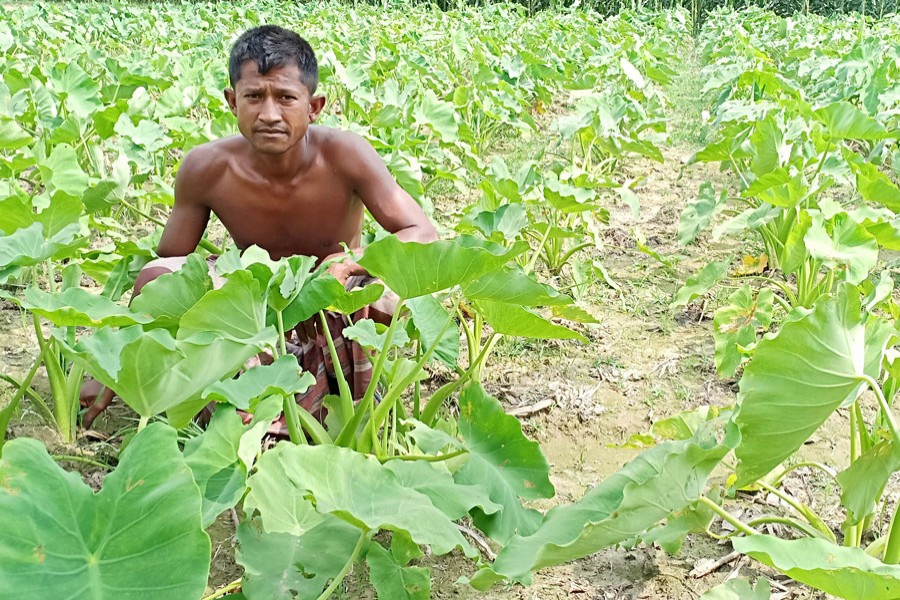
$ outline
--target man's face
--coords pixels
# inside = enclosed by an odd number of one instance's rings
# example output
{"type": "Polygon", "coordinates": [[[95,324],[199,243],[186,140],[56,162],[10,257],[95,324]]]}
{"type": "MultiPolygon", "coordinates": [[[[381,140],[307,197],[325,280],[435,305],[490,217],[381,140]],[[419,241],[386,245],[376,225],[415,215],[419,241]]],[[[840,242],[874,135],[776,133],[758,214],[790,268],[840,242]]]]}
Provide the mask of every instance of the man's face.
{"type": "Polygon", "coordinates": [[[324,96],[311,97],[307,88],[301,81],[299,68],[295,65],[271,68],[266,74],[260,74],[255,61],[249,60],[242,63],[241,76],[234,89],[225,90],[225,96],[233,113],[237,116],[239,131],[259,153],[278,155],[284,153],[300,142],[324,105],[324,96]]]}

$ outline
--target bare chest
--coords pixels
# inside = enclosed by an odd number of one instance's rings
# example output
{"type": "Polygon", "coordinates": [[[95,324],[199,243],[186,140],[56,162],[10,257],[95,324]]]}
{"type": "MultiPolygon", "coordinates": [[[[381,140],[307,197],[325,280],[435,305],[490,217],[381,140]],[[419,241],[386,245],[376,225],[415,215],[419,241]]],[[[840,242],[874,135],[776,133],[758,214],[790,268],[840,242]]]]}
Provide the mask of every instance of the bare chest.
{"type": "Polygon", "coordinates": [[[234,175],[224,178],[211,192],[210,207],[229,232],[238,246],[244,248],[255,244],[269,251],[274,257],[301,254],[322,257],[341,251],[341,244],[358,245],[363,215],[362,203],[344,183],[324,173],[314,173],[291,184],[280,184],[250,179],[234,175]]]}

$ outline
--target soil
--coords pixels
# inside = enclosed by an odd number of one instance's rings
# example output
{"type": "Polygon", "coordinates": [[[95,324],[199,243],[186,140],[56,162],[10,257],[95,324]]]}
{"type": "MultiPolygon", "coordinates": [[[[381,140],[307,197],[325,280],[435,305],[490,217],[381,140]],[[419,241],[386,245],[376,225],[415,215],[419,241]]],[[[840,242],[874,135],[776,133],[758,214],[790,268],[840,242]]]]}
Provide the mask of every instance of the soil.
{"type": "MultiPolygon", "coordinates": [[[[596,253],[622,291],[598,283],[584,305],[602,321],[586,329],[590,345],[573,342],[530,343],[515,340],[502,342],[483,377],[487,390],[512,408],[552,399],[550,408],[522,420],[526,433],[539,442],[551,466],[551,479],[557,490],[557,497],[539,508],[574,501],[636,455],[638,451],[621,446],[631,435],[646,432],[654,421],[705,404],[727,406],[735,401],[736,383],[715,377],[710,307],[696,306],[674,312],[667,306],[685,277],[710,260],[749,250],[732,240],[729,245],[715,245],[702,235],[698,244],[682,249],[677,244],[678,216],[706,179],[723,186],[722,174],[710,166],[679,167],[699,145],[678,140],[663,147],[665,164],[631,159],[620,166],[627,176],[644,178],[636,191],[641,205],[638,217],[619,200],[610,200],[610,222],[604,228],[606,246],[596,253]],[[633,230],[637,227],[654,251],[674,261],[667,267],[635,247],[633,230]]],[[[432,568],[433,598],[556,599],[647,599],[694,600],[729,576],[766,577],[775,582],[782,598],[828,598],[743,558],[696,579],[690,571],[731,552],[731,546],[703,535],[691,535],[678,556],[670,556],[655,547],[611,548],[584,559],[536,573],[532,587],[499,587],[482,595],[456,581],[474,571],[473,563],[460,556],[430,557],[421,563],[432,568]]],[[[0,309],[0,351],[3,372],[19,378],[27,371],[35,355],[34,335],[13,305],[3,305],[0,309]]],[[[228,511],[209,529],[214,542],[210,590],[240,577],[240,568],[234,561],[234,520],[228,511]]],[[[837,414],[803,452],[838,467],[848,451],[844,444],[848,427],[845,415],[837,414]]],[[[802,470],[786,482],[801,497],[827,513],[834,503],[834,490],[802,470]]],[[[79,440],[78,449],[104,460],[104,449],[117,444],[116,432],[129,421],[127,411],[120,407],[102,418],[96,428],[113,435],[106,442],[87,436],[79,440]]],[[[22,418],[13,425],[13,435],[38,437],[54,450],[61,449],[52,429],[43,425],[26,400],[22,418]]],[[[375,598],[367,583],[359,566],[346,582],[340,598],[375,598]]],[[[95,489],[102,479],[94,470],[81,469],[95,489]]],[[[673,128],[684,130],[683,115],[673,114],[673,128]]],[[[9,385],[0,388],[0,406],[10,398],[9,385]]],[[[754,498],[743,499],[742,510],[753,510],[754,498]]]]}

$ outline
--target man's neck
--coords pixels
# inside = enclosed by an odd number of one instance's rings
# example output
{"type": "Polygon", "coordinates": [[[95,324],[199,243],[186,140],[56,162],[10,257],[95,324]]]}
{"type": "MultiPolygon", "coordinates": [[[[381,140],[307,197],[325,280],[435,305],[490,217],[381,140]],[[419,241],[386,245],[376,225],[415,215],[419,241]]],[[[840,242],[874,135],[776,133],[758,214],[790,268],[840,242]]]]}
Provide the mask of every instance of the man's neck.
{"type": "Polygon", "coordinates": [[[315,153],[313,145],[310,141],[310,132],[308,131],[298,144],[286,153],[279,155],[269,155],[254,152],[252,156],[253,169],[262,177],[272,182],[289,183],[298,175],[309,169],[313,162],[315,153]]]}

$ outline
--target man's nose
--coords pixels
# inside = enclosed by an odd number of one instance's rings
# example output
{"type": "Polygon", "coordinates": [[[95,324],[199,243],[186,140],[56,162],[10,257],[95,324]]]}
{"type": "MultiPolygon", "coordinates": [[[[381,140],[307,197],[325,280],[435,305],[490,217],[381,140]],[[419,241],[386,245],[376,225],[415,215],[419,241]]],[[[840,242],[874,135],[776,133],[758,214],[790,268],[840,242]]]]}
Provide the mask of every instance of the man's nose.
{"type": "Polygon", "coordinates": [[[277,103],[272,97],[266,97],[261,105],[259,115],[258,117],[261,122],[268,124],[281,122],[280,109],[277,103]]]}

